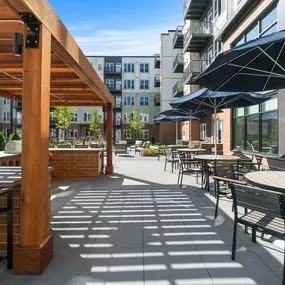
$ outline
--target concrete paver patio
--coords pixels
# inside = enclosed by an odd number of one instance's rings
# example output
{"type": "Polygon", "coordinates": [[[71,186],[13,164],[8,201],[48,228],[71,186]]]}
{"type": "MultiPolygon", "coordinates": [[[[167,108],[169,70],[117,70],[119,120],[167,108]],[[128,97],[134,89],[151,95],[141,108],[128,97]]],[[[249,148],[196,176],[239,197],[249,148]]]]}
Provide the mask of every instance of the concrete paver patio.
{"type": "Polygon", "coordinates": [[[282,277],[283,252],[272,244],[258,238],[257,244],[251,243],[251,237],[240,228],[238,232],[237,256],[235,263],[230,259],[233,227],[231,207],[231,200],[222,199],[218,220],[214,220],[214,198],[197,185],[195,177],[185,176],[183,189],[179,189],[177,182],[177,172],[172,174],[169,167],[165,173],[163,169],[164,159],[129,156],[129,157],[115,157],[115,174],[109,177],[106,176],[98,180],[70,181],[53,181],[53,190],[51,231],[54,236],[54,259],[44,273],[40,276],[14,276],[6,270],[4,262],[0,265],[0,284],[7,285],[114,285],[242,285],[280,285],[282,277]]]}

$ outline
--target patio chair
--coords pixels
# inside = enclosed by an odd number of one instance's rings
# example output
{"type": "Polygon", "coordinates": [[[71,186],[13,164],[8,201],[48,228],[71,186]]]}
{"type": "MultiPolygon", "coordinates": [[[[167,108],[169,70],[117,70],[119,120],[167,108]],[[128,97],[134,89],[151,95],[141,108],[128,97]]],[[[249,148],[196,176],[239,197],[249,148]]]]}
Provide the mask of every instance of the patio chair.
{"type": "MultiPolygon", "coordinates": [[[[241,224],[252,229],[252,241],[256,243],[256,231],[260,231],[284,240],[285,232],[284,228],[285,210],[285,198],[284,194],[255,187],[244,186],[237,184],[233,184],[232,187],[233,204],[234,212],[234,226],[233,233],[232,254],[231,259],[235,261],[237,234],[237,225],[241,224]],[[251,210],[239,217],[238,206],[251,210]]],[[[283,285],[285,281],[285,257],[284,255],[283,274],[283,285]]]]}
{"type": "Polygon", "coordinates": [[[165,150],[165,164],[164,171],[166,171],[167,163],[170,163],[172,168],[172,174],[174,169],[174,164],[176,168],[177,163],[178,165],[178,160],[177,153],[174,153],[171,149],[167,148],[165,150]]]}
{"type": "MultiPolygon", "coordinates": [[[[183,176],[186,173],[192,173],[196,174],[196,181],[198,185],[199,172],[201,174],[202,174],[202,166],[201,161],[200,161],[190,158],[184,154],[183,153],[179,153],[177,154],[178,158],[179,167],[178,178],[178,184],[180,184],[180,188],[182,188],[183,176]]],[[[201,186],[202,185],[202,181],[201,182],[201,186]]],[[[202,180],[202,175],[201,178],[201,179],[202,180]]]]}
{"type": "Polygon", "coordinates": [[[220,196],[226,196],[231,199],[231,185],[234,183],[238,183],[242,185],[247,185],[247,183],[243,181],[239,180],[239,176],[236,173],[234,169],[234,164],[235,166],[236,161],[226,160],[228,161],[216,161],[214,165],[214,174],[212,177],[214,180],[214,188],[216,200],[215,213],[215,219],[216,219],[218,215],[219,203],[220,196]],[[224,184],[224,188],[221,188],[220,185],[221,181],[224,184]]]}
{"type": "Polygon", "coordinates": [[[252,155],[251,161],[243,159],[240,159],[237,166],[238,168],[236,169],[240,172],[245,173],[252,171],[258,171],[262,170],[262,161],[263,157],[261,156],[252,155]]]}
{"type": "Polygon", "coordinates": [[[141,147],[137,147],[135,150],[135,155],[136,153],[149,148],[151,143],[148,141],[146,142],[144,142],[141,147]]]}
{"type": "Polygon", "coordinates": [[[136,153],[136,149],[139,147],[142,147],[143,142],[140,140],[136,140],[134,145],[132,145],[130,146],[130,150],[134,150],[136,153]]]}
{"type": "Polygon", "coordinates": [[[115,156],[118,154],[125,154],[126,156],[127,152],[127,144],[125,143],[117,143],[119,144],[114,144],[114,150],[115,156]]]}

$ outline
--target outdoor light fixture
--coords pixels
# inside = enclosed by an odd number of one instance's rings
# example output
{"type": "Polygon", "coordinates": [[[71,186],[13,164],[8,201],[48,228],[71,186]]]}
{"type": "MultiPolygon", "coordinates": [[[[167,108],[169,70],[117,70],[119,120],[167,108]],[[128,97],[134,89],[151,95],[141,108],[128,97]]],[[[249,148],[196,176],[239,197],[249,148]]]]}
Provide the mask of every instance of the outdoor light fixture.
{"type": "Polygon", "coordinates": [[[16,33],[16,31],[13,35],[13,52],[15,56],[19,56],[20,57],[22,56],[23,48],[23,34],[19,33],[16,33]]]}

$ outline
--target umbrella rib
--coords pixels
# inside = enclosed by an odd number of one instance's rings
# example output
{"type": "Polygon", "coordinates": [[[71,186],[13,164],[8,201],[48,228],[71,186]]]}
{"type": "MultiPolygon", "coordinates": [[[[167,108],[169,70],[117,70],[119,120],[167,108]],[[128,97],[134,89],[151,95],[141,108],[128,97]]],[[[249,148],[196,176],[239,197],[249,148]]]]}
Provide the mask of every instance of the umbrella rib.
{"type": "MultiPolygon", "coordinates": [[[[228,82],[237,75],[238,75],[240,71],[241,71],[245,68],[261,55],[262,54],[261,52],[252,59],[244,66],[243,66],[237,71],[232,75],[217,88],[216,87],[216,91],[223,87],[228,82]]],[[[273,44],[272,44],[265,49],[265,50],[269,49],[273,44]]],[[[248,53],[246,52],[244,53],[243,53],[240,57],[248,53]]],[[[232,65],[232,63],[228,63],[230,62],[226,63],[228,65],[232,65]]],[[[254,47],[251,51],[255,49],[257,47],[254,47]]],[[[231,62],[237,58],[236,56],[236,58],[230,61],[231,62]]],[[[239,67],[241,66],[236,66],[239,67]]]]}
{"type": "MultiPolygon", "coordinates": [[[[259,46],[258,45],[259,50],[264,54],[270,59],[279,67],[285,72],[284,66],[283,68],[274,58],[273,58],[259,46]]],[[[284,46],[284,43],[283,44],[284,46]]],[[[283,47],[282,48],[283,50],[283,47]]]]}
{"type": "MultiPolygon", "coordinates": [[[[240,72],[239,75],[243,75],[254,76],[264,77],[268,77],[268,75],[266,74],[260,74],[250,73],[246,73],[240,72]]],[[[285,78],[285,75],[272,75],[272,74],[269,76],[276,78],[285,78]]]]}
{"type": "MultiPolygon", "coordinates": [[[[275,61],[271,70],[271,73],[272,73],[276,65],[277,61],[278,61],[281,54],[284,48],[285,42],[283,42],[282,48],[281,48],[279,53],[275,61]]],[[[271,75],[271,74],[270,74],[267,79],[263,89],[264,91],[270,79],[271,75]]]]}

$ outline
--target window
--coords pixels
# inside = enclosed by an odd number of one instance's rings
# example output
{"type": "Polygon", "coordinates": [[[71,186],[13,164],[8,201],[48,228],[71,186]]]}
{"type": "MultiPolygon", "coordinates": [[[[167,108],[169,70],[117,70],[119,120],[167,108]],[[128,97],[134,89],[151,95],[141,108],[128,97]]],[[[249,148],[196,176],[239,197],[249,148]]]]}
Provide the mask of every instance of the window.
{"type": "Polygon", "coordinates": [[[126,123],[130,123],[131,118],[131,114],[127,113],[124,113],[123,116],[123,122],[126,123]]]}
{"type": "Polygon", "coordinates": [[[121,108],[121,97],[115,97],[115,107],[117,108],[121,108]]]}
{"type": "Polygon", "coordinates": [[[143,139],[149,139],[149,130],[148,129],[144,129],[142,130],[141,131],[140,138],[143,139]]]}
{"type": "Polygon", "coordinates": [[[221,0],[214,0],[214,17],[215,19],[219,17],[221,13],[221,0]]]}
{"type": "Polygon", "coordinates": [[[116,80],[116,90],[120,91],[122,87],[122,81],[120,80],[116,80]]]}
{"type": "Polygon", "coordinates": [[[91,122],[92,118],[92,115],[89,113],[84,113],[83,120],[85,122],[91,122]]]}
{"type": "Polygon", "coordinates": [[[235,109],[233,115],[233,147],[238,149],[245,150],[252,152],[258,152],[278,155],[278,101],[276,93],[272,98],[265,103],[244,108],[235,109]]]}
{"type": "Polygon", "coordinates": [[[121,123],[121,113],[115,113],[115,123],[116,125],[120,125],[121,123]]]}
{"type": "Polygon", "coordinates": [[[149,89],[149,80],[140,80],[140,89],[149,89]]]}
{"type": "Polygon", "coordinates": [[[141,96],[140,99],[140,106],[148,106],[148,97],[146,96],[141,96]]]}
{"type": "Polygon", "coordinates": [[[121,73],[122,67],[123,66],[119,63],[116,63],[116,73],[121,73]]]}
{"type": "Polygon", "coordinates": [[[113,88],[114,86],[114,79],[106,79],[106,82],[105,80],[107,88],[113,88]]]}
{"type": "Polygon", "coordinates": [[[235,47],[239,46],[244,43],[257,38],[272,34],[272,33],[277,31],[277,8],[275,5],[273,9],[272,9],[265,15],[259,19],[253,24],[249,30],[248,30],[242,35],[239,38],[233,45],[233,47],[235,47]]]}
{"type": "Polygon", "coordinates": [[[206,138],[206,123],[202,123],[204,124],[200,124],[200,140],[205,140],[206,138]]]}
{"type": "Polygon", "coordinates": [[[134,89],[134,80],[124,80],[124,89],[134,89]]]}
{"type": "Polygon", "coordinates": [[[125,63],[124,66],[124,72],[127,73],[134,73],[134,63],[125,63]]]}
{"type": "Polygon", "coordinates": [[[100,62],[98,65],[98,71],[102,71],[102,64],[100,62]]]}
{"type": "Polygon", "coordinates": [[[9,105],[10,104],[10,100],[5,98],[4,99],[4,105],[9,105]]]}
{"type": "Polygon", "coordinates": [[[74,139],[78,137],[78,130],[76,129],[69,129],[67,133],[67,139],[74,139]]]}
{"type": "Polygon", "coordinates": [[[132,131],[128,129],[124,129],[123,131],[123,135],[124,139],[133,139],[133,132],[132,131]]]}
{"type": "Polygon", "coordinates": [[[214,57],[215,57],[221,52],[222,48],[222,46],[221,41],[217,41],[216,39],[214,46],[214,57]]]}
{"type": "Polygon", "coordinates": [[[216,121],[217,131],[217,143],[223,143],[223,132],[224,134],[223,127],[223,120],[218,120],[216,121]]]}
{"type": "Polygon", "coordinates": [[[4,119],[3,117],[4,121],[5,122],[11,121],[10,120],[10,112],[4,112],[4,119]]]}
{"type": "Polygon", "coordinates": [[[132,105],[133,107],[134,103],[134,97],[132,96],[128,96],[124,97],[124,105],[127,106],[131,106],[132,105]]]}
{"type": "Polygon", "coordinates": [[[10,129],[4,128],[3,130],[3,134],[5,138],[9,138],[10,134],[10,129]]]}
{"type": "Polygon", "coordinates": [[[140,66],[140,72],[143,73],[148,73],[149,71],[149,64],[147,63],[141,63],[140,66]]]}
{"type": "Polygon", "coordinates": [[[105,70],[108,71],[114,71],[114,63],[107,62],[106,64],[105,62],[105,70]]]}
{"type": "Polygon", "coordinates": [[[50,130],[50,137],[52,138],[56,138],[56,130],[57,129],[53,128],[51,129],[50,130]]]}
{"type": "Polygon", "coordinates": [[[70,121],[74,122],[78,122],[78,114],[76,114],[78,113],[74,114],[72,120],[70,121]]]}
{"type": "Polygon", "coordinates": [[[140,122],[144,123],[148,123],[149,121],[149,114],[145,113],[141,113],[140,112],[139,117],[140,122]]]}

